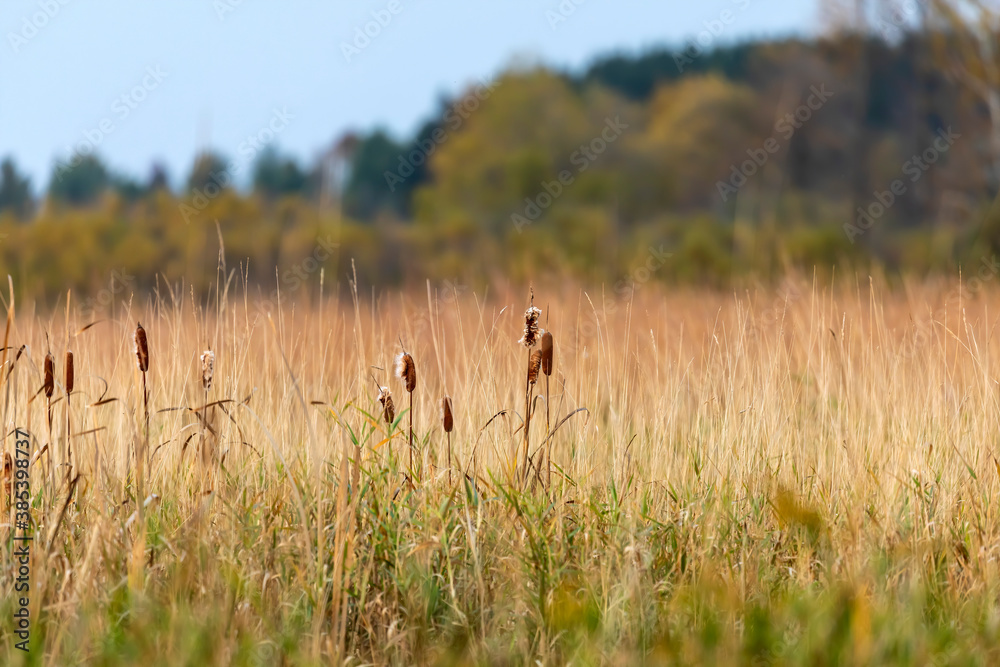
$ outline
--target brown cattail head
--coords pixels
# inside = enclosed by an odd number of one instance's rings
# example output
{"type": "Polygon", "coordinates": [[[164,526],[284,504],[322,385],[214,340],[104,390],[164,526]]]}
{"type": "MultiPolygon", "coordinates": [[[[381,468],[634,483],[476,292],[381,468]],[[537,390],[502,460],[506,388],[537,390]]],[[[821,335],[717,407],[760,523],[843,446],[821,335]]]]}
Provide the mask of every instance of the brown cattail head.
{"type": "Polygon", "coordinates": [[[44,393],[47,398],[51,398],[54,392],[54,358],[51,353],[47,353],[44,360],[44,382],[43,387],[44,393]]]}
{"type": "Polygon", "coordinates": [[[453,429],[453,419],[452,402],[450,396],[444,396],[441,401],[441,417],[443,428],[446,433],[450,433],[453,429]]]}
{"type": "Polygon", "coordinates": [[[553,367],[553,335],[548,331],[544,331],[541,337],[541,371],[547,376],[551,376],[553,367]]]}
{"type": "Polygon", "coordinates": [[[149,363],[149,355],[146,334],[141,324],[137,322],[137,326],[134,335],[135,350],[137,361],[137,365],[139,370],[144,373],[148,371],[149,363]]]}
{"type": "Polygon", "coordinates": [[[200,357],[202,368],[202,381],[203,389],[206,391],[210,390],[214,375],[214,368],[215,354],[211,350],[207,350],[200,355],[200,357]]]}
{"type": "Polygon", "coordinates": [[[531,353],[529,360],[528,375],[528,382],[533,385],[537,382],[542,358],[542,354],[540,350],[536,350],[531,353]]]}
{"type": "Polygon", "coordinates": [[[6,510],[10,505],[12,484],[13,472],[13,463],[10,453],[4,452],[3,475],[3,508],[6,510]]]}
{"type": "Polygon", "coordinates": [[[67,394],[69,394],[73,391],[75,378],[74,359],[73,351],[67,350],[65,356],[65,389],[67,394]]]}
{"type": "Polygon", "coordinates": [[[538,335],[539,331],[538,324],[538,320],[542,310],[532,305],[525,312],[525,318],[524,333],[522,337],[518,342],[526,347],[530,349],[536,345],[538,341],[538,335]]]}
{"type": "Polygon", "coordinates": [[[386,423],[391,425],[394,420],[395,416],[394,404],[392,399],[390,389],[382,385],[378,398],[379,401],[383,407],[383,418],[386,423]]]}
{"type": "Polygon", "coordinates": [[[406,391],[412,393],[416,386],[416,376],[415,365],[412,356],[407,353],[403,352],[397,355],[395,371],[397,377],[404,381],[405,385],[406,391]]]}

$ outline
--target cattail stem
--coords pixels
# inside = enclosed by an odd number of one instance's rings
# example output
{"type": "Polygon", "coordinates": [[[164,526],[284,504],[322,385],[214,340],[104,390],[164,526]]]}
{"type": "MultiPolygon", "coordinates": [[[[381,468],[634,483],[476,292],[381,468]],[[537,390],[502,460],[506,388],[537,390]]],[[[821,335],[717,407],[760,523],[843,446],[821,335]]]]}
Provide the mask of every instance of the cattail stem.
{"type": "Polygon", "coordinates": [[[414,471],[413,456],[413,407],[412,392],[408,392],[409,400],[409,431],[408,435],[409,451],[409,466],[411,478],[415,475],[414,471]]]}
{"type": "Polygon", "coordinates": [[[143,522],[144,498],[144,481],[149,435],[149,423],[148,396],[146,376],[146,372],[142,370],[142,387],[144,411],[144,423],[145,425],[143,437],[140,441],[141,443],[141,450],[137,458],[137,487],[138,495],[140,528],[144,526],[143,522]]]}
{"type": "Polygon", "coordinates": [[[65,441],[65,445],[64,447],[66,460],[72,467],[72,454],[70,442],[71,432],[71,417],[70,413],[71,407],[70,392],[66,391],[66,418],[65,441]]]}
{"type": "Polygon", "coordinates": [[[546,374],[545,383],[546,429],[546,449],[545,453],[546,465],[546,487],[551,488],[551,433],[550,428],[549,381],[549,376],[546,374]]]}
{"type": "MultiPolygon", "coordinates": [[[[529,470],[528,464],[529,448],[530,410],[530,402],[531,384],[526,374],[525,393],[525,413],[524,426],[523,449],[523,476],[526,481],[529,470]]],[[[529,350],[529,373],[530,375],[531,355],[529,350]]]]}
{"type": "MultiPolygon", "coordinates": [[[[544,456],[546,465],[545,486],[551,490],[551,445],[550,400],[549,379],[553,370],[554,339],[551,332],[545,331],[541,338],[541,354],[540,365],[541,371],[545,376],[546,435],[544,456]]],[[[539,476],[541,476],[541,470],[539,466],[539,476]]]]}
{"type": "Polygon", "coordinates": [[[71,429],[71,396],[75,383],[75,378],[74,357],[72,351],[67,350],[65,356],[65,374],[64,383],[66,395],[66,418],[65,441],[65,453],[66,459],[72,468],[71,429]]]}
{"type": "MultiPolygon", "coordinates": [[[[199,464],[201,481],[200,481],[202,489],[204,492],[205,480],[205,469],[209,460],[208,453],[208,445],[206,429],[208,418],[208,406],[203,411],[201,422],[200,434],[201,444],[201,466],[199,464]]],[[[207,406],[208,402],[208,390],[204,388],[204,400],[203,405],[207,406]]]]}
{"type": "Polygon", "coordinates": [[[449,486],[452,482],[452,458],[451,435],[454,425],[454,417],[451,398],[446,395],[441,399],[441,417],[442,427],[446,434],[447,440],[447,450],[448,478],[449,486]]]}
{"type": "Polygon", "coordinates": [[[404,382],[404,386],[409,396],[409,432],[408,436],[409,448],[410,474],[412,479],[414,474],[413,459],[413,423],[414,419],[413,412],[413,393],[416,387],[416,375],[415,364],[411,355],[404,350],[397,356],[396,363],[396,376],[404,382]]]}

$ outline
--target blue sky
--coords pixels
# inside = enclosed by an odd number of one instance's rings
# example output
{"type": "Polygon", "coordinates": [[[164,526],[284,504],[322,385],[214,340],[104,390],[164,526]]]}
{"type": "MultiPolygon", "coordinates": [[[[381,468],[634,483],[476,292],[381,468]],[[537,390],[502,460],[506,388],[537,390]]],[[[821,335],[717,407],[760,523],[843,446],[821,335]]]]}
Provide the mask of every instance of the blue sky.
{"type": "Polygon", "coordinates": [[[4,0],[0,24],[0,155],[12,154],[37,188],[47,182],[54,160],[68,158],[74,146],[97,144],[97,152],[115,169],[144,179],[154,159],[166,163],[175,184],[185,175],[197,151],[207,146],[235,158],[245,140],[268,126],[280,128],[274,141],[281,150],[307,161],[347,129],[367,130],[380,125],[403,137],[432,113],[441,95],[454,93],[474,81],[490,79],[513,62],[540,62],[560,68],[580,69],[596,56],[617,50],[637,52],[659,45],[681,45],[714,24],[717,43],[816,31],[817,13],[813,0],[701,0],[697,2],[615,0],[438,0],[285,0],[99,0],[4,0]],[[359,29],[380,16],[385,26],[369,25],[370,41],[355,40],[359,29]]]}

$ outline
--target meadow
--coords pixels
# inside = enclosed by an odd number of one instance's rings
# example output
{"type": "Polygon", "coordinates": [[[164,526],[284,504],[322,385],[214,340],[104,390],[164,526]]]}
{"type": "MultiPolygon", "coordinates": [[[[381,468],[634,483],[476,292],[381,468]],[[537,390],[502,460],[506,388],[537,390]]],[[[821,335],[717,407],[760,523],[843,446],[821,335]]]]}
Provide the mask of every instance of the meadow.
{"type": "Polygon", "coordinates": [[[14,456],[15,427],[31,433],[31,639],[28,653],[14,649],[15,569],[9,519],[0,526],[0,663],[14,665],[633,664],[991,664],[1000,659],[1000,515],[992,503],[999,495],[1000,288],[986,281],[850,279],[819,282],[792,274],[779,284],[726,291],[646,283],[626,292],[534,283],[540,327],[554,335],[553,371],[532,386],[528,474],[523,456],[528,352],[521,344],[529,288],[357,290],[350,283],[262,304],[238,278],[206,292],[164,283],[150,294],[119,294],[94,323],[83,318],[76,293],[47,309],[3,297],[8,323],[0,388],[6,452],[14,456]],[[139,321],[148,337],[148,423],[133,338],[139,321]],[[405,349],[415,362],[413,394],[393,372],[394,358],[405,349]],[[452,400],[454,427],[446,434],[439,411],[444,395],[452,400]],[[382,385],[391,389],[395,410],[390,424],[378,398],[382,385]],[[212,385],[205,389],[201,354],[215,353],[212,385]],[[65,351],[73,351],[75,378],[66,396],[65,351]],[[44,357],[54,357],[51,397],[47,396],[44,357]]]}

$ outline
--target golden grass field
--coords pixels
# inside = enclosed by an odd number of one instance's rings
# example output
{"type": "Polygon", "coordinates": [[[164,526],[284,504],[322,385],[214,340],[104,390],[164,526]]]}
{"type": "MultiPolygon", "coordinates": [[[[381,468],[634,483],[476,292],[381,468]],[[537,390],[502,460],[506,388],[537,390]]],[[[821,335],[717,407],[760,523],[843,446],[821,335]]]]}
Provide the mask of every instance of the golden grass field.
{"type": "MultiPolygon", "coordinates": [[[[48,447],[30,468],[32,542],[29,653],[13,648],[14,568],[9,521],[0,530],[0,663],[49,665],[590,664],[994,664],[1000,657],[1000,467],[996,460],[1000,423],[1000,288],[988,282],[853,280],[823,286],[794,275],[775,287],[724,292],[642,285],[629,294],[533,285],[541,326],[555,336],[550,405],[552,426],[578,409],[553,433],[551,485],[519,475],[527,351],[520,345],[528,289],[464,291],[417,287],[405,293],[338,292],[261,309],[241,285],[199,296],[179,287],[119,300],[89,329],[72,298],[43,313],[27,302],[14,305],[1,391],[6,452],[13,454],[15,427],[30,431],[32,452],[48,447]],[[414,394],[415,472],[407,482],[407,393],[390,369],[402,343],[414,357],[418,381],[414,394]],[[132,333],[139,321],[147,331],[150,357],[148,449],[132,333]],[[438,404],[450,394],[455,410],[452,482],[438,404]],[[51,433],[42,384],[46,349],[56,360],[51,433]],[[397,425],[391,430],[383,420],[376,382],[392,389],[397,425]],[[216,353],[214,384],[204,392],[199,357],[207,347],[216,353]],[[144,515],[137,513],[137,451],[147,460],[144,515]],[[75,353],[75,391],[64,397],[63,354],[75,353]]],[[[546,438],[544,380],[536,388],[530,435],[532,452],[546,438]]]]}

